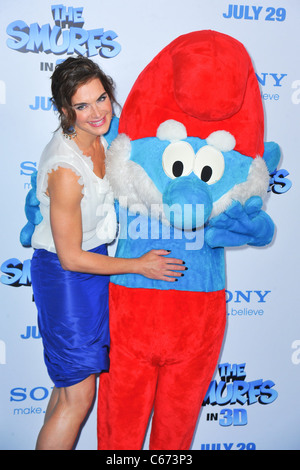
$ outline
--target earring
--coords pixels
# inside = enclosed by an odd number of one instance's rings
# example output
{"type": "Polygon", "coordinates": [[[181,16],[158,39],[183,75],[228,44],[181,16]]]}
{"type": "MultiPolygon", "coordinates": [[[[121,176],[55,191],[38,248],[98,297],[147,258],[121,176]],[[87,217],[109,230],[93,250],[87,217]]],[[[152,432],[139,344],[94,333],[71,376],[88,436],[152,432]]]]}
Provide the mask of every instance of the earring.
{"type": "Polygon", "coordinates": [[[70,127],[68,130],[68,132],[64,133],[63,134],[64,137],[70,140],[75,138],[77,135],[76,131],[74,127],[70,127]]]}

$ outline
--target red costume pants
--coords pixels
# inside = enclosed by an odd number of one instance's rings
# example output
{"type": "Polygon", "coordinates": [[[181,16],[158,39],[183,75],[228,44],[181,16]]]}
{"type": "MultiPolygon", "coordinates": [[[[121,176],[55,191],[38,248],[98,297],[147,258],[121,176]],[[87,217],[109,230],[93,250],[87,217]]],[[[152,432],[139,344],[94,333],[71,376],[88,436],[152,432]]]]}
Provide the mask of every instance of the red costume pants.
{"type": "Polygon", "coordinates": [[[216,292],[183,292],[172,290],[133,289],[111,284],[110,291],[110,332],[111,336],[110,371],[101,375],[99,387],[98,408],[98,448],[104,450],[137,450],[142,448],[152,409],[153,415],[150,442],[150,450],[186,450],[190,448],[200,409],[216,367],[224,334],[226,319],[225,296],[224,290],[216,292]]]}

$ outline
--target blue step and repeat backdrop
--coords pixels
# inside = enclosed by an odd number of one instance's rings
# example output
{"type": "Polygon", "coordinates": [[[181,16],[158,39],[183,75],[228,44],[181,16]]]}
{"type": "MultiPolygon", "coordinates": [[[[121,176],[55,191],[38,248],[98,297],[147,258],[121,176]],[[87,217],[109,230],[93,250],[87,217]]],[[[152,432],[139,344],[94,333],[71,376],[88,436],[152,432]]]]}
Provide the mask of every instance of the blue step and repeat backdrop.
{"type": "MultiPolygon", "coordinates": [[[[297,176],[300,172],[300,37],[299,32],[300,0],[267,0],[238,3],[222,0],[125,0],[84,0],[76,2],[66,1],[60,4],[47,0],[0,0],[0,84],[1,142],[0,203],[1,209],[0,248],[0,449],[29,450],[34,448],[37,434],[41,426],[52,385],[45,369],[30,282],[30,261],[33,249],[24,249],[19,242],[19,232],[25,222],[24,199],[30,187],[30,177],[37,167],[41,152],[58,123],[50,99],[50,76],[56,64],[71,54],[84,54],[97,61],[116,81],[118,101],[123,104],[136,78],[146,65],[162,48],[179,35],[196,30],[213,29],[235,37],[245,45],[253,61],[265,110],[265,140],[273,140],[280,144],[282,156],[278,170],[272,180],[266,204],[267,210],[276,224],[276,236],[268,248],[245,247],[226,251],[228,321],[225,340],[209,397],[202,409],[193,444],[193,450],[300,450],[299,421],[300,369],[299,201],[300,197],[297,176]]],[[[96,449],[96,412],[94,408],[82,432],[77,446],[77,450],[96,449]]]]}

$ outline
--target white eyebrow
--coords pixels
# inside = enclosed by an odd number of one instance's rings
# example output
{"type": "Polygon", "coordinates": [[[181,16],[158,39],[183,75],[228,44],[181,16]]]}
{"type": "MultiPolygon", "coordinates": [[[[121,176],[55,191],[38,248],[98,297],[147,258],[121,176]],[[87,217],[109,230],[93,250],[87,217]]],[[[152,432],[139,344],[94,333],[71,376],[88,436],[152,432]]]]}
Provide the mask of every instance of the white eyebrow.
{"type": "Polygon", "coordinates": [[[226,131],[222,130],[218,131],[216,131],[210,134],[206,139],[207,143],[221,151],[226,152],[233,150],[236,144],[236,141],[233,135],[226,131]]]}
{"type": "Polygon", "coordinates": [[[162,123],[161,123],[157,130],[157,132],[156,137],[163,141],[163,140],[167,140],[171,142],[175,142],[181,140],[183,140],[187,138],[187,132],[185,126],[181,123],[177,121],[173,120],[168,120],[162,123]]]}

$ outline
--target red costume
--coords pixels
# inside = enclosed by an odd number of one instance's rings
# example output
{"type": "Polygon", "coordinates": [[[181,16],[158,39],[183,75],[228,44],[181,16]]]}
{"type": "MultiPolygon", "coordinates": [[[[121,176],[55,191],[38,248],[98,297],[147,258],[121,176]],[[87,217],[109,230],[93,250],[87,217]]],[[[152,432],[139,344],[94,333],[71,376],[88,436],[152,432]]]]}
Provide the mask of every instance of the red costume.
{"type": "MultiPolygon", "coordinates": [[[[117,256],[137,256],[153,248],[163,248],[172,250],[171,255],[184,260],[188,268],[184,278],[173,284],[147,280],[135,275],[115,276],[111,278],[110,295],[110,331],[111,337],[110,372],[100,377],[98,416],[98,431],[99,449],[141,449],[152,410],[154,410],[149,449],[190,449],[202,402],[216,368],[223,338],[226,321],[224,247],[211,248],[205,241],[201,249],[193,251],[185,250],[185,241],[176,239],[173,232],[169,240],[154,238],[132,240],[128,232],[119,242],[117,256]]],[[[257,82],[250,58],[243,46],[233,38],[211,31],[200,31],[179,37],[158,54],[137,79],[124,106],[120,120],[119,133],[128,135],[129,156],[134,169],[145,168],[145,189],[151,179],[161,192],[164,191],[160,157],[156,160],[161,145],[168,145],[155,134],[161,123],[170,120],[183,124],[188,136],[198,138],[200,146],[212,132],[221,130],[234,136],[236,143],[233,156],[238,164],[244,159],[250,167],[255,157],[263,155],[263,111],[257,82]]],[[[120,164],[119,181],[124,182],[130,196],[141,181],[127,182],[120,164]]],[[[190,193],[188,189],[178,191],[180,197],[190,193]]],[[[117,158],[115,153],[108,157],[108,172],[109,177],[109,159],[117,158]]],[[[201,181],[208,192],[213,187],[201,181]]],[[[136,220],[129,212],[129,222],[136,220]]],[[[120,189],[117,199],[124,195],[120,189]]],[[[117,192],[112,176],[113,190],[117,192]]]]}

